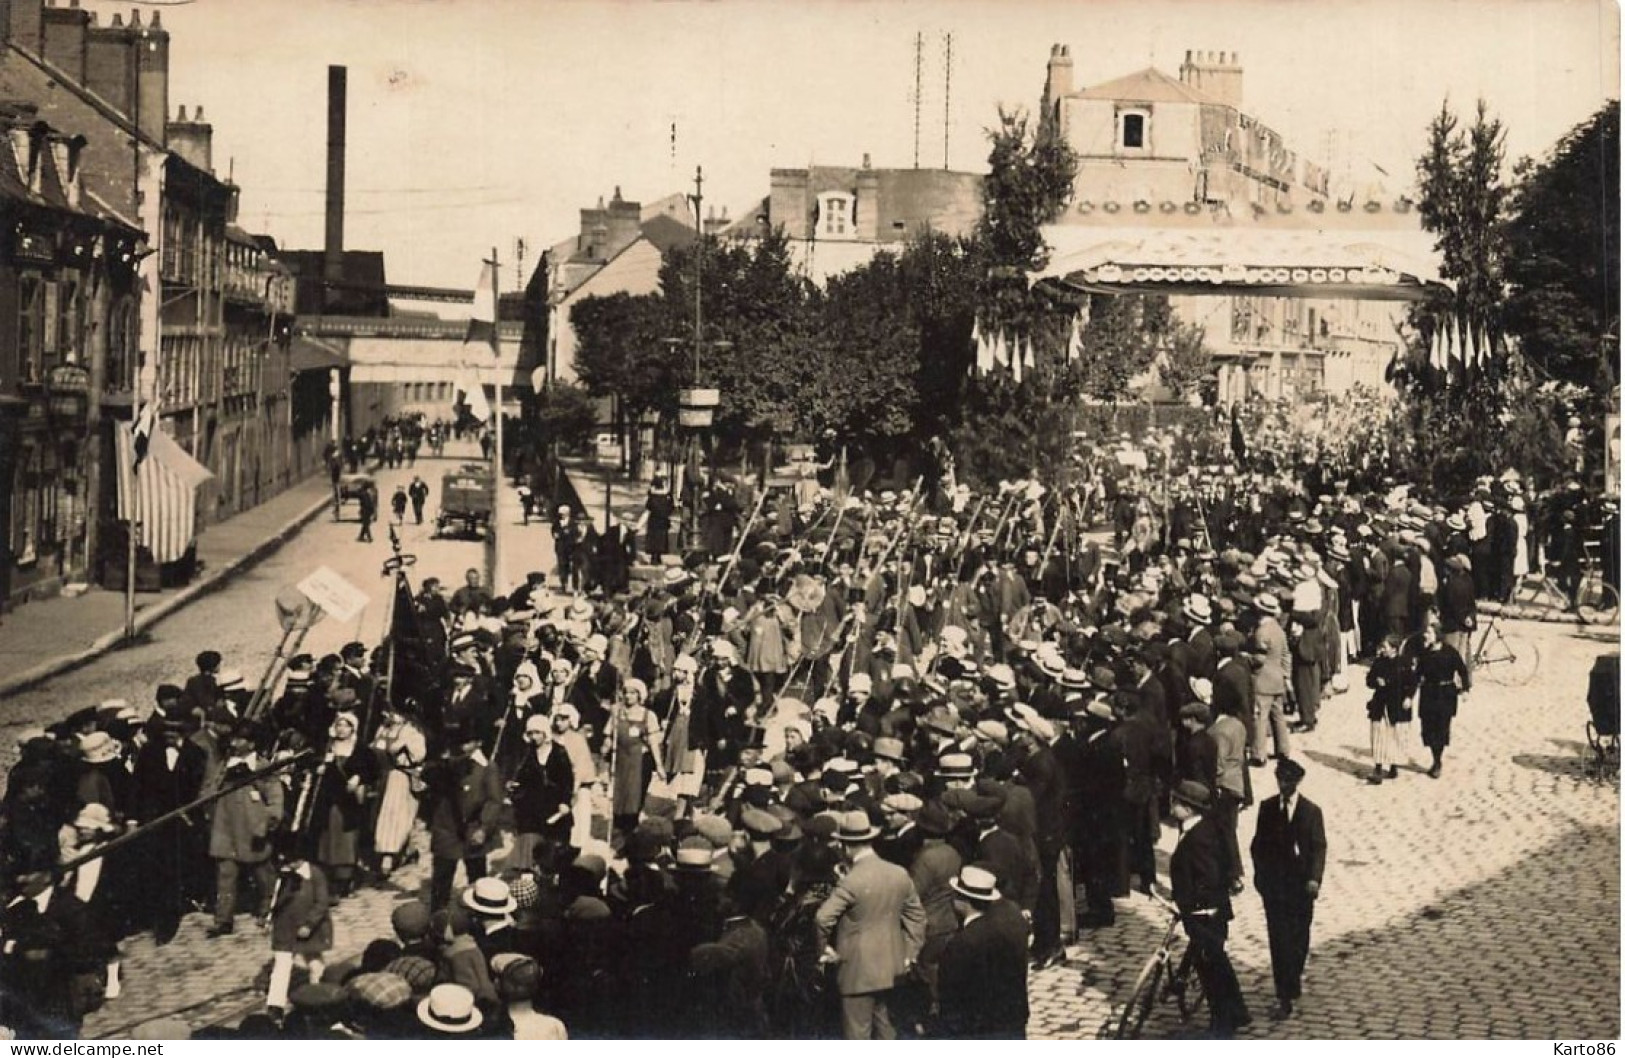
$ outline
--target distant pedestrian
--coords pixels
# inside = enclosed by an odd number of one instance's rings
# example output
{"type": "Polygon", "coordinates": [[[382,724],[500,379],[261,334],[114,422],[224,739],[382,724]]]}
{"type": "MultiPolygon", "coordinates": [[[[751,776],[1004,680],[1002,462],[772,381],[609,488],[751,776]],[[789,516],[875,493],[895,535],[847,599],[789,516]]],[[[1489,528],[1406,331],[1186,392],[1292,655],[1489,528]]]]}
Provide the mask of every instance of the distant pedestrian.
{"type": "Polygon", "coordinates": [[[1275,770],[1280,794],[1262,801],[1251,850],[1256,888],[1263,899],[1277,1002],[1271,1016],[1279,1020],[1294,1015],[1301,993],[1301,979],[1310,944],[1314,908],[1322,882],[1327,846],[1322,809],[1297,793],[1306,769],[1291,759],[1279,761],[1275,770]]]}
{"type": "Polygon", "coordinates": [[[429,488],[420,476],[414,476],[408,489],[408,493],[412,506],[416,524],[423,525],[423,512],[429,493],[429,488]]]}
{"type": "Polygon", "coordinates": [[[392,512],[395,524],[403,524],[406,510],[409,501],[405,486],[397,485],[391,500],[392,512]]]}
{"type": "Polygon", "coordinates": [[[377,515],[378,498],[376,492],[371,485],[362,487],[358,498],[360,529],[357,539],[358,542],[373,542],[371,527],[377,515]]]}
{"type": "Polygon", "coordinates": [[[534,510],[534,494],[528,485],[520,485],[517,491],[522,513],[522,524],[528,526],[534,510]]]}
{"type": "Polygon", "coordinates": [[[671,550],[670,535],[675,507],[670,488],[664,476],[656,476],[652,482],[647,499],[642,527],[645,532],[645,548],[652,562],[659,563],[664,555],[671,550]]]}
{"type": "Polygon", "coordinates": [[[1441,773],[1444,750],[1450,743],[1451,725],[1457,710],[1459,697],[1471,691],[1471,674],[1460,654],[1441,639],[1438,624],[1430,622],[1424,629],[1422,650],[1417,660],[1418,712],[1422,730],[1422,742],[1431,752],[1433,760],[1427,775],[1436,779],[1441,773]]]}

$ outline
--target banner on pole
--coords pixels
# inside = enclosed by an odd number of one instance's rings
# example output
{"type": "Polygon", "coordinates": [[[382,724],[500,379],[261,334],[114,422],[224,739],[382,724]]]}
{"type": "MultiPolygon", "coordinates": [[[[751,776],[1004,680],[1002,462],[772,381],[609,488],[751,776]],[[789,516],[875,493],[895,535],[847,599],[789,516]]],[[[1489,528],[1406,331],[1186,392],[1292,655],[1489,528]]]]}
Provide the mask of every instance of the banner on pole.
{"type": "Polygon", "coordinates": [[[298,589],[328,615],[341,623],[348,622],[360,614],[369,601],[367,595],[330,568],[322,566],[297,584],[298,589]]]}

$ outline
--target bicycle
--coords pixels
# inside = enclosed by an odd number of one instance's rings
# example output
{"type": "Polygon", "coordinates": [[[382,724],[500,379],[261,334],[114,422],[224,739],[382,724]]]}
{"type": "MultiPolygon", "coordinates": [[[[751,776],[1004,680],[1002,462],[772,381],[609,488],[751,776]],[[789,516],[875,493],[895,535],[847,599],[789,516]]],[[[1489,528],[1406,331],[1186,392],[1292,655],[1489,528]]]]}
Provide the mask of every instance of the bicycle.
{"type": "Polygon", "coordinates": [[[1179,910],[1161,896],[1153,896],[1153,900],[1170,915],[1161,943],[1139,971],[1127,1003],[1118,1014],[1108,1019],[1099,1038],[1138,1039],[1153,1008],[1172,997],[1177,1004],[1182,1021],[1187,1021],[1206,1005],[1207,997],[1201,978],[1196,972],[1188,944],[1176,962],[1173,956],[1182,934],[1179,910]]]}
{"type": "Polygon", "coordinates": [[[1601,541],[1587,541],[1584,545],[1583,569],[1581,579],[1576,589],[1574,600],[1575,614],[1583,625],[1610,625],[1617,622],[1619,615],[1619,593],[1603,579],[1601,565],[1601,541]]]}
{"type": "Polygon", "coordinates": [[[1540,664],[1539,650],[1533,641],[1507,635],[1501,628],[1499,615],[1493,615],[1482,627],[1474,642],[1469,664],[1475,679],[1481,678],[1503,686],[1521,687],[1530,683],[1538,672],[1540,664]]]}

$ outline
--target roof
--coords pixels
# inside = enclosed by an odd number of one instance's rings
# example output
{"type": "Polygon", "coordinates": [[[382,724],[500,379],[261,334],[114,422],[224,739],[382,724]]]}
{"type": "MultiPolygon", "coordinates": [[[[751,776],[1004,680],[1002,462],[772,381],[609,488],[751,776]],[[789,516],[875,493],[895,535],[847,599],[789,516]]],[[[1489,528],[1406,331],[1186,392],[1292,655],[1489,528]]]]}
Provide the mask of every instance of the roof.
{"type": "Polygon", "coordinates": [[[685,248],[693,244],[697,234],[692,227],[664,215],[658,215],[640,224],[640,229],[643,237],[649,240],[663,254],[675,248],[685,248]]]}
{"type": "Polygon", "coordinates": [[[1071,98],[1114,100],[1155,103],[1189,103],[1215,105],[1225,105],[1218,100],[1185,83],[1153,67],[1148,68],[1073,93],[1071,98]]]}
{"type": "Polygon", "coordinates": [[[1031,282],[1049,280],[1084,292],[1350,297],[1378,300],[1415,300],[1443,284],[1433,236],[1421,230],[1289,230],[1244,226],[1190,230],[1147,228],[1097,229],[1076,225],[1048,226],[1042,232],[1052,252],[1049,266],[1028,276],[1031,282]]]}

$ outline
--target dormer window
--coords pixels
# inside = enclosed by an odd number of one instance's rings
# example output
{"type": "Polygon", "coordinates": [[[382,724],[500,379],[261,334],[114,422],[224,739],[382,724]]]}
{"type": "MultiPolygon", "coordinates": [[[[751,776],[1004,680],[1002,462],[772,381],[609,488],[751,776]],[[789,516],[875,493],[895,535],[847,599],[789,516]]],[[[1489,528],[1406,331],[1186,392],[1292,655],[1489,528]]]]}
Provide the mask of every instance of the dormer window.
{"type": "Polygon", "coordinates": [[[855,212],[853,196],[843,193],[830,193],[818,197],[818,237],[842,239],[851,237],[855,229],[855,212]]]}
{"type": "Polygon", "coordinates": [[[1117,112],[1117,143],[1120,150],[1135,152],[1149,150],[1150,114],[1147,109],[1124,109],[1117,112]]]}

